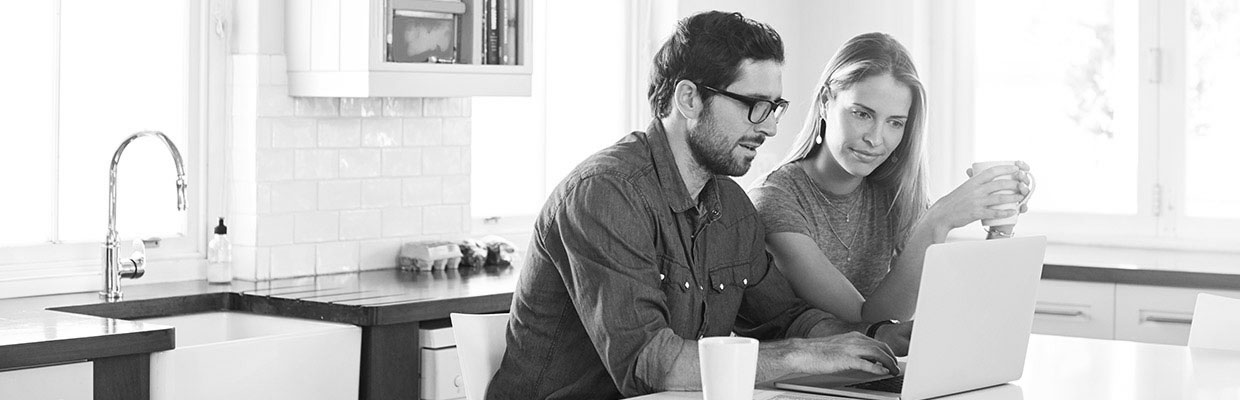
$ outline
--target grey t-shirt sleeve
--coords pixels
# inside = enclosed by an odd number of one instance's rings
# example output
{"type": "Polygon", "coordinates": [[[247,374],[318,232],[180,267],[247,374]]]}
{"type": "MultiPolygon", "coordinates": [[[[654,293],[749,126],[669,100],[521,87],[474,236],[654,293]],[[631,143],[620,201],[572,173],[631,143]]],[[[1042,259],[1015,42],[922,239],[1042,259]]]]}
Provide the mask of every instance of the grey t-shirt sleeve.
{"type": "Polygon", "coordinates": [[[804,208],[795,196],[781,188],[767,184],[749,190],[749,194],[766,228],[766,234],[785,232],[800,233],[812,237],[809,221],[804,208]]]}

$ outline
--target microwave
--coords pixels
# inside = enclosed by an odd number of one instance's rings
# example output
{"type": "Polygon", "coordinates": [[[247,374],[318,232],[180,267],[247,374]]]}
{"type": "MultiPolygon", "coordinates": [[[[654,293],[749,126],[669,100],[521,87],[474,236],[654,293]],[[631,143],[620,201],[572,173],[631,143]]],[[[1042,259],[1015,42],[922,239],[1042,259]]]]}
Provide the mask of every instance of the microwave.
{"type": "Polygon", "coordinates": [[[444,0],[388,0],[385,7],[386,52],[385,61],[407,63],[461,63],[462,19],[465,15],[466,7],[464,1],[444,0]]]}

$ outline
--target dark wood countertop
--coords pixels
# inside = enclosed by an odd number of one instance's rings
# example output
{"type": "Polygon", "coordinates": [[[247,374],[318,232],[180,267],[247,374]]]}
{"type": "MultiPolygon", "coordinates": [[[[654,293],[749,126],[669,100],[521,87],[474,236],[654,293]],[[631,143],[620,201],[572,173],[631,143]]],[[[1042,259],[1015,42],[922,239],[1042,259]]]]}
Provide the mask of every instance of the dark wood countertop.
{"type": "Polygon", "coordinates": [[[174,335],[171,327],[129,321],[68,314],[47,312],[38,316],[0,320],[0,370],[81,361],[100,358],[149,353],[174,349],[174,335]]]}
{"type": "Polygon", "coordinates": [[[1042,278],[1049,279],[1176,287],[1240,290],[1240,253],[1147,249],[1051,244],[1047,250],[1042,278]]]}
{"type": "Polygon", "coordinates": [[[230,310],[347,323],[365,327],[398,324],[446,318],[451,312],[480,313],[507,310],[517,278],[515,267],[488,267],[483,269],[411,272],[392,269],[257,282],[236,282],[225,285],[210,285],[202,281],[175,282],[140,285],[131,284],[123,288],[124,300],[112,303],[104,302],[93,292],[43,296],[0,300],[0,370],[85,360],[105,356],[168,350],[174,348],[173,328],[127,320],[202,312],[230,310]]]}
{"type": "Polygon", "coordinates": [[[414,272],[392,269],[276,280],[265,282],[244,282],[229,284],[227,290],[198,281],[132,287],[125,289],[125,300],[117,303],[94,302],[64,307],[52,306],[50,310],[124,319],[137,319],[200,312],[230,310],[352,324],[365,327],[447,318],[451,312],[478,313],[508,308],[516,282],[516,267],[488,267],[482,270],[469,269],[414,272]]]}

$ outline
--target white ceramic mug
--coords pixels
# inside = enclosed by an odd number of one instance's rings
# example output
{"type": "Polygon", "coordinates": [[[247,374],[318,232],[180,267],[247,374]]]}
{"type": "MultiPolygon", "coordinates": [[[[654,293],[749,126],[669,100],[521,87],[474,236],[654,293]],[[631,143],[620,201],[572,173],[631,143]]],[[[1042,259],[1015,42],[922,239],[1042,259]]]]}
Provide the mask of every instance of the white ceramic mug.
{"type": "MultiPolygon", "coordinates": [[[[1018,210],[1029,201],[1036,186],[1036,180],[1031,172],[1025,172],[1029,176],[1030,184],[1030,191],[1021,202],[1013,203],[1007,203],[991,206],[990,209],[1005,210],[1018,210]]],[[[1015,165],[1017,161],[989,161],[987,162],[978,162],[972,164],[972,170],[975,175],[993,167],[1009,165],[1015,165]]],[[[1017,223],[1019,213],[1010,217],[1004,218],[985,219],[981,220],[982,226],[994,226],[1013,225],[1017,223]]],[[[995,180],[1006,179],[1015,179],[1012,174],[996,176],[995,180]]],[[[1003,194],[1014,194],[1018,192],[1011,190],[1002,190],[994,193],[1003,194]]]]}
{"type": "Polygon", "coordinates": [[[753,397],[759,341],[753,338],[739,337],[709,337],[698,340],[698,347],[704,400],[751,400],[753,397]]]}

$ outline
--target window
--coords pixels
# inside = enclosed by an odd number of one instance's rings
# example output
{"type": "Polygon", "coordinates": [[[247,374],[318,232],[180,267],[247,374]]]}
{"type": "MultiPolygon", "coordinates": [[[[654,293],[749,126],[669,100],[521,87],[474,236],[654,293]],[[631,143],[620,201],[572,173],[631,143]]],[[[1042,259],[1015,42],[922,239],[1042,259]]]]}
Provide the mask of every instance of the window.
{"type": "Polygon", "coordinates": [[[1235,179],[1223,173],[1233,169],[1234,150],[1240,149],[1240,124],[1234,115],[1240,103],[1240,27],[1240,3],[1228,0],[1191,0],[1186,3],[1184,36],[1185,52],[1184,56],[1185,82],[1183,87],[1185,99],[1185,200],[1184,212],[1188,217],[1240,219],[1240,186],[1233,183],[1235,179]]]}
{"type": "Polygon", "coordinates": [[[202,190],[206,185],[201,165],[204,118],[205,70],[202,65],[204,1],[126,0],[120,3],[77,0],[6,3],[7,15],[16,16],[0,26],[0,50],[8,60],[0,68],[0,87],[6,88],[0,110],[4,110],[5,132],[0,138],[0,173],[6,189],[0,200],[0,217],[6,229],[0,230],[0,266],[18,264],[89,261],[97,264],[107,225],[108,165],[117,147],[127,136],[142,130],[158,130],[170,137],[182,154],[189,184],[189,211],[176,210],[175,169],[170,155],[161,142],[152,138],[137,139],[125,150],[118,169],[117,227],[122,239],[163,237],[162,250],[152,250],[152,255],[197,253],[202,237],[200,211],[204,209],[202,190]]]}
{"type": "Polygon", "coordinates": [[[477,97],[473,99],[472,112],[473,135],[471,211],[475,219],[488,219],[499,226],[487,230],[528,231],[551,190],[578,164],[591,154],[617,141],[631,131],[645,129],[649,114],[645,91],[646,73],[637,71],[652,59],[649,39],[629,36],[645,32],[628,21],[648,21],[651,8],[668,6],[649,1],[629,1],[579,2],[565,1],[534,2],[534,63],[532,96],[520,98],[477,97]]]}
{"type": "MultiPolygon", "coordinates": [[[[1029,161],[1039,184],[1029,214],[1022,216],[1018,228],[1023,233],[1044,233],[1059,241],[1100,244],[1225,248],[1238,242],[1233,232],[1240,227],[1240,187],[1226,183],[1228,154],[1240,144],[1240,125],[1227,116],[1240,102],[1240,38],[1240,6],[1229,0],[1055,0],[1032,2],[962,1],[954,4],[955,27],[931,28],[956,49],[935,54],[953,59],[951,70],[940,69],[934,78],[953,93],[935,108],[950,116],[950,135],[930,135],[954,142],[952,170],[963,171],[972,161],[1018,159],[1029,161]]],[[[949,186],[959,184],[965,177],[959,176],[949,186]]],[[[980,229],[967,229],[965,233],[980,234],[980,229]]]]}
{"type": "Polygon", "coordinates": [[[1044,179],[1038,195],[1039,209],[1051,211],[1108,214],[1136,214],[1137,134],[1135,127],[1136,37],[1135,26],[1116,23],[1131,19],[1130,10],[1115,7],[1128,2],[1109,0],[1072,1],[1044,3],[978,2],[975,42],[975,157],[979,160],[1022,158],[1037,166],[1036,176],[1044,179]],[[1104,179],[1079,179],[1075,176],[1108,177],[1104,179]],[[1096,193],[1088,198],[1074,195],[1088,192],[1096,193]]]}

